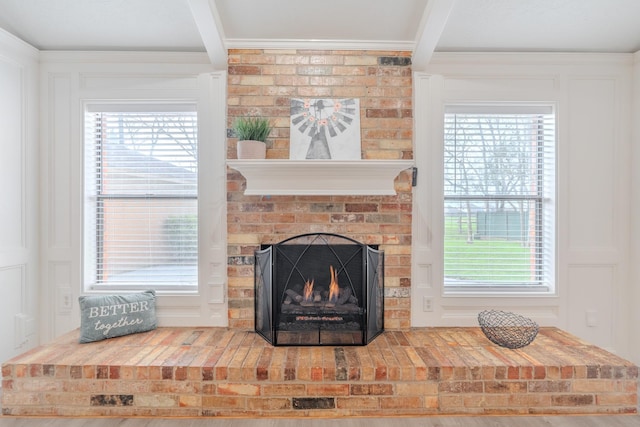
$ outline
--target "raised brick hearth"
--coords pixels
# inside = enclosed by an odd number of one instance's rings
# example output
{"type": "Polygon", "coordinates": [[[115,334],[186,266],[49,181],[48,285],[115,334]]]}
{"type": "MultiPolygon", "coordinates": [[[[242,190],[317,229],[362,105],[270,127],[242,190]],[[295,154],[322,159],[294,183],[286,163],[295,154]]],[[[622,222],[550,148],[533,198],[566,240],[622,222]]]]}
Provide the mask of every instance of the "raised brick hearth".
{"type": "Polygon", "coordinates": [[[555,328],[542,328],[534,342],[523,349],[509,350],[492,345],[477,328],[432,328],[385,332],[366,347],[273,347],[253,332],[215,328],[160,328],[154,331],[88,344],[77,344],[78,331],[74,331],[5,363],[2,368],[3,380],[2,412],[6,415],[90,416],[229,416],[246,417],[269,416],[383,416],[449,414],[545,414],[636,413],[638,368],[631,363],[555,328]]]}

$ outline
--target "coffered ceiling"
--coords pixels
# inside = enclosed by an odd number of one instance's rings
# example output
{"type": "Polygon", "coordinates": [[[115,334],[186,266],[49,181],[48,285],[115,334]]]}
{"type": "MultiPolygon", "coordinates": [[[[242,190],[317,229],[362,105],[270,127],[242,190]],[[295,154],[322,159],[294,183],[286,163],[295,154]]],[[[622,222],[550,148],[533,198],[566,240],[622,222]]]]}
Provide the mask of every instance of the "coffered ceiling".
{"type": "Polygon", "coordinates": [[[640,50],[640,0],[326,0],[302,3],[298,0],[0,0],[0,27],[41,50],[203,51],[208,53],[213,63],[225,64],[225,50],[233,47],[393,49],[414,51],[414,63],[426,65],[433,52],[470,51],[501,52],[635,52],[640,50]]]}

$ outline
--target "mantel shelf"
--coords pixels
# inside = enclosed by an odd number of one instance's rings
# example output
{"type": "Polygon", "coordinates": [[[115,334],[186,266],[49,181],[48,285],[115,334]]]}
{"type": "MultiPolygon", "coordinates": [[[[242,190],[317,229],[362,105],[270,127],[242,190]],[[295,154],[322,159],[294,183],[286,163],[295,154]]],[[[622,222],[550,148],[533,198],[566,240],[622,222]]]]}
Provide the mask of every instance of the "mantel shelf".
{"type": "Polygon", "coordinates": [[[395,195],[394,181],[399,173],[414,166],[414,160],[268,160],[227,160],[227,165],[241,173],[246,179],[245,195],[395,195]]]}

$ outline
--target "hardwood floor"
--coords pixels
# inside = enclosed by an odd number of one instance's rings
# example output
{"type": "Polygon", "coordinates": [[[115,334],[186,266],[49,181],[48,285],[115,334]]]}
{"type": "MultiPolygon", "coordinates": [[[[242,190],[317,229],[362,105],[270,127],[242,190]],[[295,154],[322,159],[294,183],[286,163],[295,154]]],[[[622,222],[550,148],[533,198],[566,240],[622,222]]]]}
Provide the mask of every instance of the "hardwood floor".
{"type": "Polygon", "coordinates": [[[241,419],[199,418],[195,419],[181,418],[160,419],[155,418],[18,418],[0,416],[0,427],[174,427],[338,427],[385,427],[402,425],[404,427],[570,427],[640,427],[640,415],[621,415],[619,416],[564,416],[472,417],[447,417],[389,418],[297,419],[293,418],[283,419],[241,419]]]}

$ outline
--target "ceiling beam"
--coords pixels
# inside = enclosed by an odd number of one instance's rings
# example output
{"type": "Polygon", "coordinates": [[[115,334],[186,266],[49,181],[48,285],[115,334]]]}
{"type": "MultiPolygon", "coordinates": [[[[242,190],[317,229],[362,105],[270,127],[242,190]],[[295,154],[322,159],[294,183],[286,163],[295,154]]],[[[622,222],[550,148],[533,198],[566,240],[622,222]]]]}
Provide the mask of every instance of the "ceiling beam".
{"type": "Polygon", "coordinates": [[[223,29],[219,15],[214,3],[212,0],[188,0],[188,3],[210,60],[216,70],[226,70],[227,66],[227,50],[225,46],[223,29]]]}
{"type": "Polygon", "coordinates": [[[427,66],[432,56],[452,10],[456,0],[429,0],[426,4],[416,37],[415,47],[413,52],[412,65],[413,70],[418,71],[423,71],[427,66]]]}

